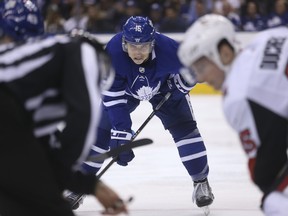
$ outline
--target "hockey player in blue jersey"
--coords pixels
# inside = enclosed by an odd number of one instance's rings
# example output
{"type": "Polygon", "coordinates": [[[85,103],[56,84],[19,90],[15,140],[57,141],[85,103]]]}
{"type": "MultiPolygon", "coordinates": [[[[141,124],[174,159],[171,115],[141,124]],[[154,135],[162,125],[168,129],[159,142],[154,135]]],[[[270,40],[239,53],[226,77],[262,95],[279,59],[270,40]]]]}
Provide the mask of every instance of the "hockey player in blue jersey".
{"type": "MultiPolygon", "coordinates": [[[[177,56],[178,43],[166,36],[156,32],[151,21],[147,18],[138,16],[131,16],[123,26],[123,31],[115,35],[108,43],[106,49],[112,60],[116,73],[115,81],[109,91],[104,92],[103,102],[104,106],[101,122],[97,133],[98,137],[97,142],[90,153],[93,155],[102,153],[121,144],[126,143],[131,139],[132,135],[131,127],[132,123],[130,115],[137,107],[141,101],[148,100],[152,105],[154,109],[160,102],[167,92],[172,92],[171,96],[155,114],[162,122],[164,127],[170,132],[178,149],[179,155],[188,173],[191,177],[194,183],[193,201],[195,200],[198,207],[209,206],[213,201],[214,197],[208,182],[207,178],[209,170],[205,145],[197,127],[192,110],[189,96],[189,92],[193,86],[186,84],[179,74],[179,70],[183,68],[177,56]]],[[[119,165],[126,166],[134,157],[132,150],[121,154],[116,160],[119,165]]],[[[85,162],[82,167],[87,172],[97,173],[103,163],[85,162]]],[[[75,194],[71,194],[70,198],[72,199],[75,194]]]]}

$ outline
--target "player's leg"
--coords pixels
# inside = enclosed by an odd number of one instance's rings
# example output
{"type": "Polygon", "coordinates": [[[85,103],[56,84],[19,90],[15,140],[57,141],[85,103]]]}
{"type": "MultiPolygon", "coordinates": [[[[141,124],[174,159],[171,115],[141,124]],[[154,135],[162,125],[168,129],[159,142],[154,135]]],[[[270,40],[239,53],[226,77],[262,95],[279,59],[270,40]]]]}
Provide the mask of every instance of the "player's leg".
{"type": "MultiPolygon", "coordinates": [[[[89,156],[93,156],[104,153],[109,150],[109,145],[111,134],[111,126],[110,121],[108,117],[107,111],[103,111],[101,117],[97,131],[97,137],[96,142],[92,147],[89,153],[89,156]]],[[[82,171],[86,172],[87,173],[92,173],[96,174],[100,169],[105,161],[101,161],[93,162],[87,161],[83,163],[81,167],[82,171]]]]}
{"type": "Polygon", "coordinates": [[[214,197],[213,195],[207,179],[209,171],[209,165],[208,167],[206,148],[200,133],[197,127],[197,124],[194,118],[191,105],[189,96],[174,99],[172,94],[172,96],[162,107],[156,115],[160,118],[165,128],[169,130],[174,140],[176,145],[182,162],[192,179],[194,183],[194,188],[193,199],[195,199],[196,203],[199,207],[210,205],[213,201],[214,197]]]}
{"type": "Polygon", "coordinates": [[[279,215],[279,216],[286,215],[288,210],[288,173],[287,168],[282,172],[283,167],[285,168],[288,162],[287,158],[288,134],[288,124],[287,120],[280,116],[253,102],[249,102],[254,117],[254,121],[256,126],[261,145],[257,150],[257,153],[254,164],[250,168],[251,176],[256,185],[264,192],[263,205],[263,209],[265,214],[270,216],[279,215]]]}
{"type": "MultiPolygon", "coordinates": [[[[93,156],[106,152],[107,150],[108,152],[111,135],[111,125],[107,110],[103,107],[101,117],[97,131],[97,137],[96,142],[92,147],[89,153],[89,156],[93,156]]],[[[84,162],[81,167],[82,171],[88,173],[92,173],[96,175],[97,173],[101,168],[104,162],[105,161],[89,162],[84,162]]],[[[75,200],[80,200],[71,208],[76,209],[77,209],[83,201],[84,197],[82,194],[71,192],[68,191],[66,195],[65,194],[66,201],[67,199],[69,203],[75,203],[75,200]]],[[[127,103],[128,109],[130,112],[134,111],[139,104],[139,100],[137,100],[131,97],[130,96],[127,103]]]]}
{"type": "Polygon", "coordinates": [[[181,124],[173,126],[168,129],[172,135],[175,142],[182,162],[192,179],[194,183],[193,201],[195,201],[198,207],[206,206],[211,204],[213,202],[214,196],[212,193],[212,191],[207,179],[209,171],[209,166],[208,166],[206,149],[202,138],[195,124],[191,122],[186,122],[181,124]],[[189,133],[187,129],[193,131],[189,133]]]}
{"type": "Polygon", "coordinates": [[[1,172],[0,185],[0,215],[19,216],[19,215],[30,216],[42,215],[43,216],[72,216],[73,214],[69,206],[64,200],[61,195],[58,184],[55,179],[53,170],[52,170],[42,146],[36,140],[33,135],[31,122],[27,115],[12,98],[1,87],[0,92],[1,107],[0,108],[0,168],[1,172]]]}

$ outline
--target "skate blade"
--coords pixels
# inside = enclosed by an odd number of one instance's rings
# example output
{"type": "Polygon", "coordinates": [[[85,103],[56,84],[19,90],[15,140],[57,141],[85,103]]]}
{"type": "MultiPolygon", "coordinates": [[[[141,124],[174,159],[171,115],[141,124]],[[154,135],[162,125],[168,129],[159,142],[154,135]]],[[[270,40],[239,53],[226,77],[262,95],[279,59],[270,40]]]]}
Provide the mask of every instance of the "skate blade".
{"type": "Polygon", "coordinates": [[[205,216],[208,216],[210,214],[210,210],[209,206],[204,206],[200,208],[202,209],[205,216]]]}

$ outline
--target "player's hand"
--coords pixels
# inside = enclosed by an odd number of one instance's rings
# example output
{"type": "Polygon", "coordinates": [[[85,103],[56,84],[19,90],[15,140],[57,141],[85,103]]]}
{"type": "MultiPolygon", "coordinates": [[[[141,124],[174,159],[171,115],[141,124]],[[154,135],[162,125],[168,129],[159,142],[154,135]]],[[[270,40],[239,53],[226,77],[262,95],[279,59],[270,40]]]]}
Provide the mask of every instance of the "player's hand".
{"type": "Polygon", "coordinates": [[[126,205],[120,197],[109,187],[101,181],[99,181],[96,186],[95,191],[95,195],[99,201],[103,206],[105,209],[102,213],[102,214],[109,215],[116,215],[121,213],[125,213],[128,214],[127,206],[126,205]]]}
{"type": "MultiPolygon", "coordinates": [[[[190,92],[190,91],[196,84],[197,83],[195,79],[194,82],[190,83],[186,82],[184,78],[183,78],[181,74],[171,74],[167,81],[167,84],[170,90],[171,91],[175,91],[175,90],[179,91],[184,94],[186,94],[190,92]]],[[[184,70],[184,69],[185,68],[181,69],[184,70]]]]}
{"type": "MultiPolygon", "coordinates": [[[[125,131],[113,130],[112,128],[111,133],[111,137],[110,146],[111,148],[115,148],[121,145],[124,145],[130,141],[132,137],[132,131],[125,131]]],[[[118,155],[117,159],[117,163],[122,166],[127,166],[128,164],[128,162],[132,161],[132,160],[135,156],[132,150],[129,150],[118,155]]]]}

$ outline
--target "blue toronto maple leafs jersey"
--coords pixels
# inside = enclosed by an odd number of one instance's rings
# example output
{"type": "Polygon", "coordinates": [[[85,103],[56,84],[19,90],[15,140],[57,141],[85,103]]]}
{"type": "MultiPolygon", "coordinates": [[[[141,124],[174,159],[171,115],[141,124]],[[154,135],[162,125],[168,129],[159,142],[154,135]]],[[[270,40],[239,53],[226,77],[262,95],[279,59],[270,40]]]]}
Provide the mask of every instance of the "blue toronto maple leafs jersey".
{"type": "MultiPolygon", "coordinates": [[[[181,67],[183,67],[177,56],[178,43],[172,39],[164,35],[157,33],[155,37],[155,43],[153,51],[150,53],[149,60],[140,65],[135,64],[132,59],[128,55],[128,53],[123,51],[122,46],[122,33],[117,33],[108,43],[106,49],[111,58],[113,67],[114,67],[116,74],[115,80],[110,90],[103,93],[104,95],[103,99],[105,108],[108,112],[111,121],[112,127],[121,130],[131,129],[131,120],[129,111],[126,106],[129,99],[132,97],[140,101],[145,100],[149,100],[155,95],[160,93],[164,95],[166,92],[171,91],[172,87],[167,84],[167,80],[174,74],[178,74],[181,67]]],[[[181,92],[174,92],[177,94],[181,94],[181,92]]]]}

